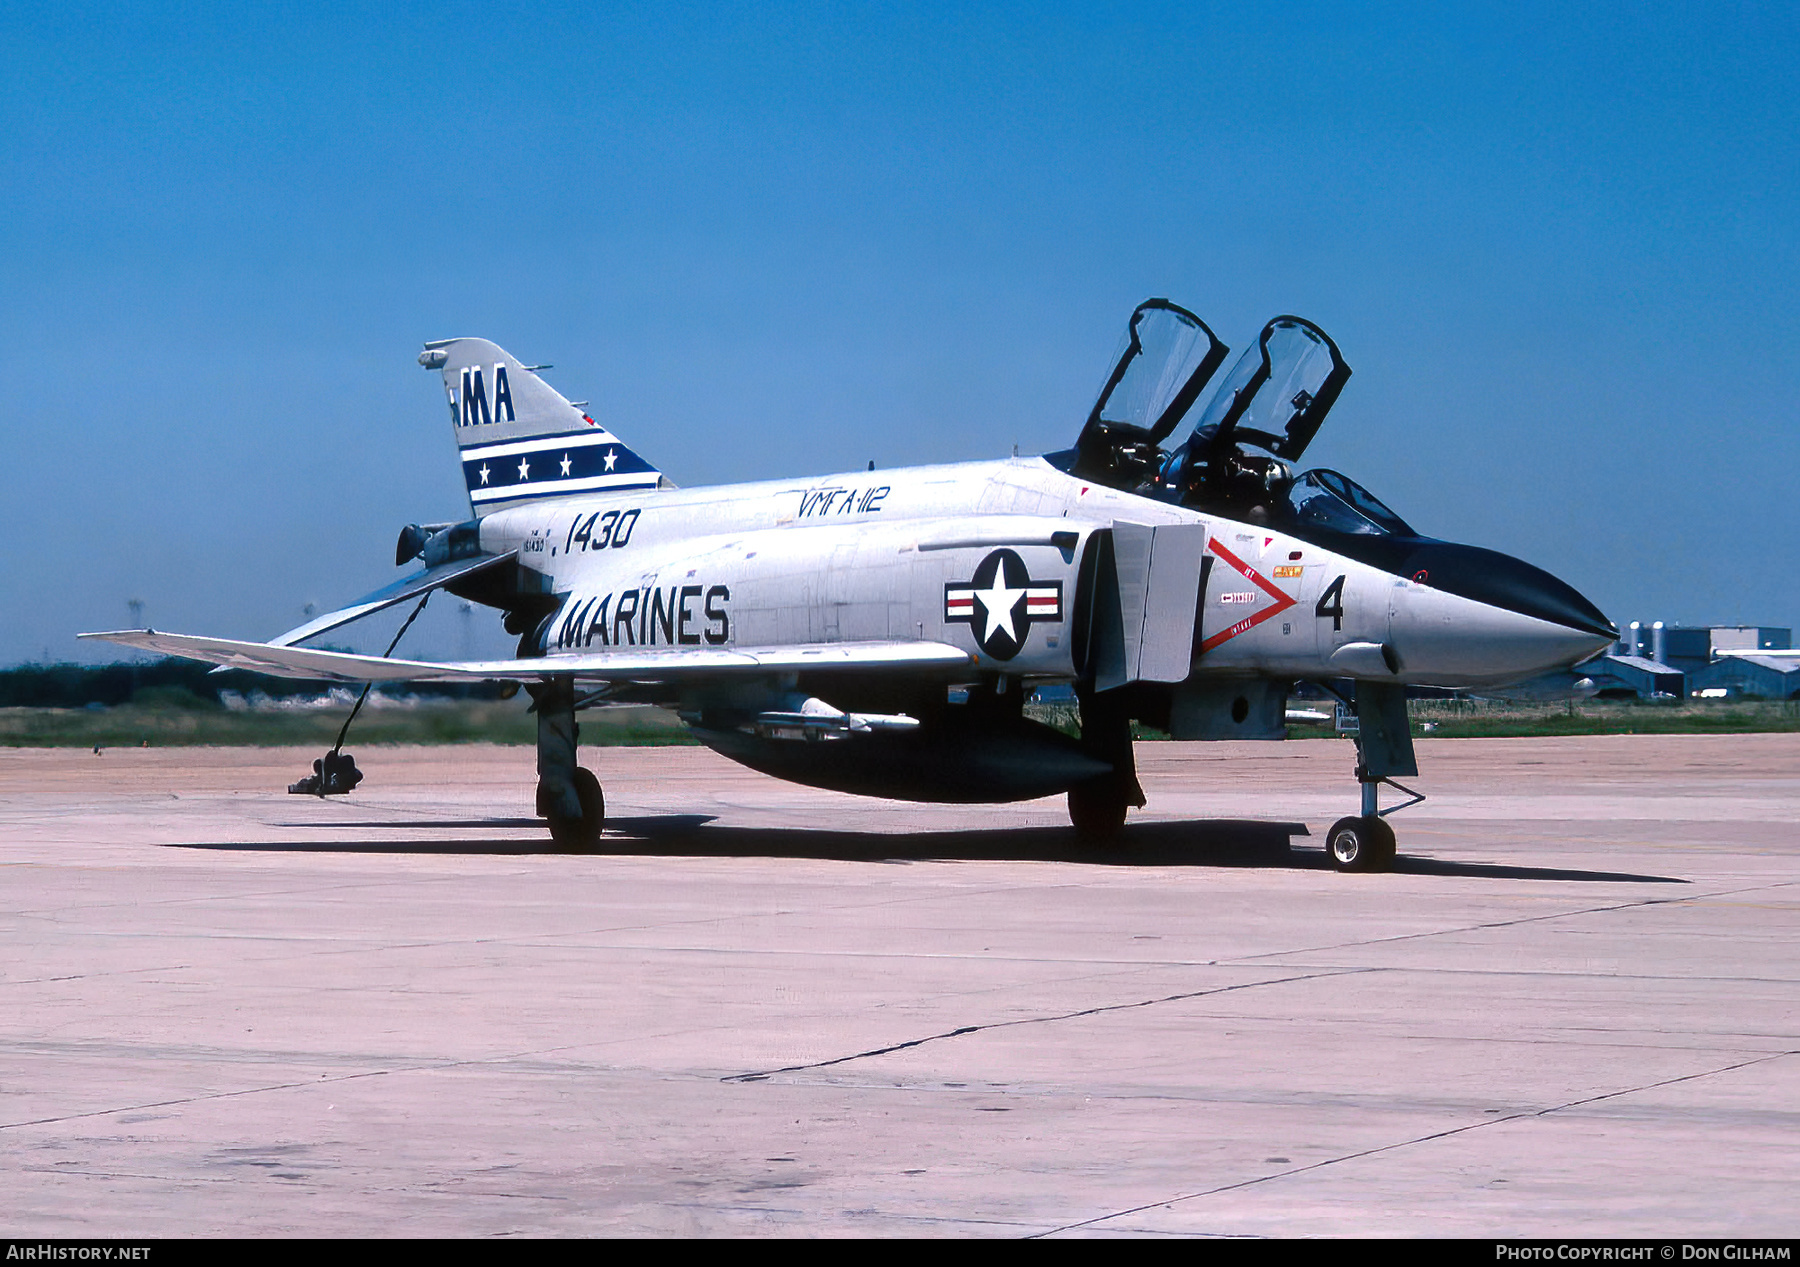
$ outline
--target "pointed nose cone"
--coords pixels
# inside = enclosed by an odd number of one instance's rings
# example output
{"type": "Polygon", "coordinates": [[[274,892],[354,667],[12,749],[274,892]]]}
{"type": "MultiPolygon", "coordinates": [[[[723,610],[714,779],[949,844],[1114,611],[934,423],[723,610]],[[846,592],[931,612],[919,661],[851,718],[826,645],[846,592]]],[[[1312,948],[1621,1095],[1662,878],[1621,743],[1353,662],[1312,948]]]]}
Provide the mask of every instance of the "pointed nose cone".
{"type": "Polygon", "coordinates": [[[1611,646],[1616,635],[1603,635],[1514,612],[1502,612],[1496,621],[1498,638],[1504,645],[1495,658],[1511,666],[1507,678],[1537,675],[1574,666],[1611,646]]]}
{"type": "Polygon", "coordinates": [[[1600,640],[1595,649],[1617,639],[1618,631],[1603,613],[1575,589],[1549,573],[1510,556],[1483,548],[1444,542],[1425,543],[1407,560],[1408,576],[1443,591],[1577,631],[1600,640]]]}
{"type": "Polygon", "coordinates": [[[1414,583],[1418,601],[1395,605],[1392,634],[1401,660],[1409,671],[1439,664],[1473,681],[1507,682],[1574,665],[1605,649],[1617,640],[1617,630],[1601,611],[1575,589],[1549,573],[1510,556],[1477,547],[1429,541],[1407,559],[1405,576],[1414,583]],[[1465,601],[1443,610],[1425,596],[1427,589],[1465,601]]]}

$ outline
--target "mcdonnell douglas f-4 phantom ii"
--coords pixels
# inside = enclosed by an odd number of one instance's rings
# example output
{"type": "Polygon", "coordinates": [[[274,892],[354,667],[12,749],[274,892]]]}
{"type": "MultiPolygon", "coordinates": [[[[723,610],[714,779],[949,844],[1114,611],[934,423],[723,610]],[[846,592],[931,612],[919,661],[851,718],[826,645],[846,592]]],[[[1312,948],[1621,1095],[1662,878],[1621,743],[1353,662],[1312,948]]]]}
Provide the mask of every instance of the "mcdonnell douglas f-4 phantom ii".
{"type": "Polygon", "coordinates": [[[559,844],[589,848],[602,832],[605,801],[595,776],[577,764],[577,710],[597,705],[648,702],[676,710],[703,744],[751,768],[800,783],[865,795],[940,802],[1002,802],[1066,793],[1073,826],[1088,839],[1110,838],[1145,799],[1135,773],[1131,724],[1138,720],[1181,739],[1282,739],[1293,684],[1317,682],[1355,713],[1361,806],[1328,833],[1328,856],[1342,870],[1384,869],[1396,840],[1379,806],[1378,786],[1418,773],[1405,704],[1409,685],[1480,689],[1579,664],[1616,639],[1608,618],[1565,582],[1500,552],[1425,538],[1359,484],[1334,470],[1293,471],[1351,373],[1334,343],[1311,322],[1278,316],[1214,387],[1228,350],[1194,313],[1155,298],[1133,311],[1124,348],[1073,447],[1044,456],[680,490],[632,448],[493,342],[468,337],[425,344],[419,363],[442,376],[471,508],[466,522],[406,526],[396,562],[422,561],[423,570],[264,644],[139,630],[86,636],[268,674],[343,682],[511,680],[526,685],[538,716],[536,809],[559,844]],[[302,647],[307,638],[438,588],[499,610],[519,645],[513,660],[431,663],[302,647]],[[1044,684],[1071,685],[1080,710],[1078,739],[1030,719],[1021,707],[1044,684]],[[1200,413],[1184,441],[1164,446],[1198,404],[1200,413]]]}

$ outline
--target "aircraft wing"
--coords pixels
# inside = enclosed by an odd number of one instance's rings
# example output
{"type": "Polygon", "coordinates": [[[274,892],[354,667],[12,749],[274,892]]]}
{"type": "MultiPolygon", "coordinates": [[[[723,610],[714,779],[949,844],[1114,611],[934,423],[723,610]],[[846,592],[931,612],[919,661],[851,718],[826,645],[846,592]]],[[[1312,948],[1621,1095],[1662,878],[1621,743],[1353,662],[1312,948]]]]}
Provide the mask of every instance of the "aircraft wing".
{"type": "Polygon", "coordinates": [[[358,599],[345,607],[319,616],[271,640],[269,646],[286,647],[385,608],[513,559],[516,555],[508,553],[453,561],[415,573],[358,599]]]}
{"type": "Polygon", "coordinates": [[[105,640],[140,649],[283,677],[344,682],[536,680],[559,673],[587,680],[655,682],[774,671],[861,670],[946,670],[971,664],[969,653],[943,643],[884,641],[741,648],[630,649],[491,661],[424,662],[264,643],[137,630],[79,634],[80,638],[105,640]]]}

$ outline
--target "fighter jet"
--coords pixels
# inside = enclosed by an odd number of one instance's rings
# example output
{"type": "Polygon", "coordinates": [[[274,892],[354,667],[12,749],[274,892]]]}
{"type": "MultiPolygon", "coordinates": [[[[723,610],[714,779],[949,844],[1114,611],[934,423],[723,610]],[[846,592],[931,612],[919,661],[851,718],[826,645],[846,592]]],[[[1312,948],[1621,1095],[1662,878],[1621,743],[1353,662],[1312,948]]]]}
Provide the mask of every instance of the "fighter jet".
{"type": "Polygon", "coordinates": [[[1193,312],[1156,298],[1133,311],[1120,354],[1072,448],[1035,457],[685,489],[515,357],[480,337],[427,342],[418,362],[441,377],[470,505],[467,521],[405,526],[395,563],[424,565],[403,579],[264,643],[136,630],[82,636],[263,673],[336,682],[513,681],[530,691],[537,720],[537,811],[564,848],[594,848],[606,821],[601,784],[577,762],[577,712],[608,704],[651,703],[675,710],[702,744],[753,769],[803,784],[870,796],[941,802],[1004,802],[1064,794],[1074,829],[1095,843],[1113,839],[1145,797],[1134,770],[1134,722],[1186,739],[1281,739],[1294,684],[1314,682],[1354,710],[1360,806],[1327,833],[1328,857],[1342,871],[1386,869],[1396,850],[1378,788],[1418,773],[1406,706],[1408,686],[1488,688],[1573,666],[1611,647],[1618,633],[1595,606],[1559,579],[1503,553],[1424,537],[1364,487],[1338,471],[1294,469],[1351,374],[1335,343],[1309,321],[1278,316],[1215,386],[1229,350],[1193,312]],[[430,662],[301,646],[352,619],[442,590],[498,610],[518,646],[511,660],[430,662]],[[1080,711],[1078,737],[1031,719],[1023,705],[1035,690],[1071,687],[1080,711]],[[1181,443],[1169,442],[1197,405],[1200,412],[1181,443]]]}

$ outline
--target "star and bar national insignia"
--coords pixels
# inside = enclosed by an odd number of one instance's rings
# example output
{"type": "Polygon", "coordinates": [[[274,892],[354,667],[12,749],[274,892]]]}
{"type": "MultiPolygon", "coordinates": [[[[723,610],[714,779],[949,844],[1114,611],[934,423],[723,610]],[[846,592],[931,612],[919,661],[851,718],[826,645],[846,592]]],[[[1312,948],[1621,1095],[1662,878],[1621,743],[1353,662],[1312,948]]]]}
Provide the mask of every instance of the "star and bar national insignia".
{"type": "Polygon", "coordinates": [[[1010,660],[1021,651],[1031,624],[1041,622],[1059,623],[1063,618],[1062,581],[1033,581],[1022,558],[1011,549],[998,549],[986,556],[968,582],[946,584],[944,621],[970,624],[980,650],[994,660],[1010,660]]]}

